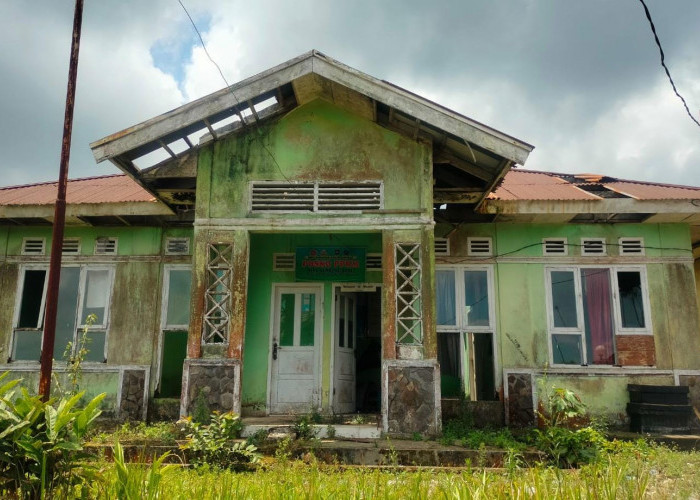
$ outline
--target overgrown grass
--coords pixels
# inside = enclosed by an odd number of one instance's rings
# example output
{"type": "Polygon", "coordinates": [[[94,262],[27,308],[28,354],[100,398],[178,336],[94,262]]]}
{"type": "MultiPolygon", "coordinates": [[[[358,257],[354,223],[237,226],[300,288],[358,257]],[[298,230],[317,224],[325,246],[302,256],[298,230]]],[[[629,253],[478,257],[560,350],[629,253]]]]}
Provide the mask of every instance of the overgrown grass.
{"type": "Polygon", "coordinates": [[[59,492],[58,497],[83,496],[89,498],[141,498],[145,489],[155,498],[181,499],[240,498],[290,499],[295,498],[374,498],[395,499],[404,498],[471,499],[532,498],[538,499],[599,498],[603,499],[626,498],[692,498],[700,489],[699,471],[700,457],[697,453],[682,453],[654,447],[648,456],[636,455],[633,446],[619,453],[607,454],[604,459],[581,468],[564,470],[550,467],[520,468],[502,471],[469,469],[453,472],[427,470],[412,472],[356,468],[345,469],[297,462],[287,462],[253,473],[240,473],[207,469],[196,470],[177,468],[155,471],[160,480],[150,488],[147,481],[154,476],[153,466],[129,466],[129,472],[117,471],[112,464],[105,464],[101,481],[83,485],[72,490],[59,492]],[[134,490],[134,495],[126,496],[124,485],[134,490]]]}
{"type": "Polygon", "coordinates": [[[87,439],[92,442],[104,444],[115,444],[116,442],[127,443],[156,442],[165,445],[171,445],[175,444],[177,440],[184,439],[185,435],[184,431],[174,422],[160,422],[148,424],[144,422],[126,422],[112,430],[95,430],[87,439]]]}

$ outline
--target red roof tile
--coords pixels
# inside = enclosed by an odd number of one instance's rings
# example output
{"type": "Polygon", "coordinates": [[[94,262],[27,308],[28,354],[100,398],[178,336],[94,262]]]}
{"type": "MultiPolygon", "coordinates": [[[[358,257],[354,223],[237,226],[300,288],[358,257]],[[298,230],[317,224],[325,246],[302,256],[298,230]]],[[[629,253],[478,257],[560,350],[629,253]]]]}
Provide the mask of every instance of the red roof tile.
{"type": "MultiPolygon", "coordinates": [[[[149,202],[154,202],[155,198],[130,178],[122,174],[68,180],[67,204],[98,203],[149,202]]],[[[53,182],[0,188],[0,205],[45,205],[55,203],[58,183],[53,182]]]]}
{"type": "Polygon", "coordinates": [[[502,183],[488,198],[511,201],[520,200],[599,200],[599,197],[582,190],[553,174],[523,170],[511,170],[506,175],[502,183]]]}
{"type": "Polygon", "coordinates": [[[604,183],[605,187],[622,194],[641,200],[663,200],[686,199],[700,199],[700,188],[695,187],[648,183],[620,180],[620,181],[604,183]]]}

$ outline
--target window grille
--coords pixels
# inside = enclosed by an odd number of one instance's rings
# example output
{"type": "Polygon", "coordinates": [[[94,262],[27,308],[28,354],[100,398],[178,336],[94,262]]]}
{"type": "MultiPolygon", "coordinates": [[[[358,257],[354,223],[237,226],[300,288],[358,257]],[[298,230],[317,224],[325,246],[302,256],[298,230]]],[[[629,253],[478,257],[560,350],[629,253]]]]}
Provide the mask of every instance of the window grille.
{"type": "Polygon", "coordinates": [[[45,255],[45,238],[24,238],[22,245],[22,255],[45,255]]]}
{"type": "Polygon", "coordinates": [[[165,255],[188,255],[190,251],[190,238],[186,237],[171,237],[166,238],[166,242],[165,255]]]}
{"type": "Polygon", "coordinates": [[[422,309],[421,298],[422,286],[421,282],[422,272],[420,249],[420,244],[396,244],[395,248],[396,258],[396,301],[397,307],[396,328],[397,342],[401,344],[420,344],[422,339],[422,309]]]}
{"type": "Polygon", "coordinates": [[[492,256],[492,242],[491,238],[484,238],[474,237],[467,239],[468,255],[471,256],[480,256],[485,257],[492,256]]]}
{"type": "Polygon", "coordinates": [[[606,256],[606,243],[605,239],[597,239],[585,238],[581,240],[581,255],[586,256],[606,256]]]}
{"type": "Polygon", "coordinates": [[[97,238],[95,241],[95,248],[94,253],[97,255],[117,255],[117,238],[102,237],[104,238],[97,238]]]}
{"type": "Polygon", "coordinates": [[[382,254],[378,253],[370,253],[366,255],[366,270],[382,270],[382,254]]]}
{"type": "Polygon", "coordinates": [[[273,256],[273,271],[294,271],[295,267],[295,253],[274,253],[273,256]]]}
{"type": "Polygon", "coordinates": [[[203,321],[203,327],[202,344],[218,344],[227,343],[230,319],[231,282],[232,272],[233,244],[208,244],[207,252],[208,258],[206,275],[207,279],[207,286],[205,294],[205,311],[203,321]]]}
{"type": "Polygon", "coordinates": [[[434,238],[434,251],[435,255],[449,256],[450,250],[449,239],[445,238],[434,238]]]}
{"type": "Polygon", "coordinates": [[[553,255],[564,256],[568,254],[567,239],[565,238],[548,238],[543,240],[542,244],[543,248],[543,255],[553,255]]]}
{"type": "Polygon", "coordinates": [[[619,243],[620,255],[644,255],[644,246],[642,238],[620,238],[619,243]]]}
{"type": "Polygon", "coordinates": [[[260,181],[251,183],[251,209],[252,213],[287,212],[357,212],[364,210],[382,209],[383,205],[383,184],[377,181],[357,182],[277,182],[260,181]]]}
{"type": "Polygon", "coordinates": [[[65,255],[76,255],[80,254],[80,238],[66,238],[63,240],[63,244],[62,253],[65,255]]]}

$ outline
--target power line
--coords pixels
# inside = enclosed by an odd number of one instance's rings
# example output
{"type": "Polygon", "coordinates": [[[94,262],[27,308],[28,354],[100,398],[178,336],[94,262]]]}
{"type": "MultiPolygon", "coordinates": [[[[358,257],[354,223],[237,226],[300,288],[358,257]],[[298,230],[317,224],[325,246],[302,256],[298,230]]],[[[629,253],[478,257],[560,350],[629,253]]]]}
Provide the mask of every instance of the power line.
{"type": "Polygon", "coordinates": [[[669,70],[665,63],[665,55],[658,37],[655,26],[651,17],[650,11],[644,1],[645,0],[639,0],[643,7],[653,33],[656,44],[659,49],[662,67],[663,67],[675,93],[682,102],[688,115],[696,125],[700,126],[700,122],[693,116],[685,100],[677,89],[673,79],[672,78],[669,70]]]}

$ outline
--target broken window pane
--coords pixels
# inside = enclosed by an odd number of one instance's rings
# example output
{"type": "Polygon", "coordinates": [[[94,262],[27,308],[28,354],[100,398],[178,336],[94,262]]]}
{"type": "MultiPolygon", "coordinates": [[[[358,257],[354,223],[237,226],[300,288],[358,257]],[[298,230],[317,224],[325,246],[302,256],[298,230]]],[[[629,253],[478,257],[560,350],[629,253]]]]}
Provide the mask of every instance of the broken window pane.
{"type": "Polygon", "coordinates": [[[438,360],[440,365],[441,383],[441,393],[443,397],[456,397],[460,396],[461,390],[461,375],[462,371],[461,364],[460,349],[459,332],[439,332],[437,336],[438,338],[438,360]]]}
{"type": "Polygon", "coordinates": [[[109,271],[105,270],[87,270],[86,277],[84,299],[81,324],[85,325],[89,315],[94,314],[97,319],[91,324],[96,325],[105,325],[108,300],[109,296],[109,271]]]}
{"type": "Polygon", "coordinates": [[[554,334],[552,335],[553,351],[553,362],[556,364],[575,364],[580,365],[584,362],[582,360],[581,335],[560,335],[554,334]]]}
{"type": "Polygon", "coordinates": [[[40,328],[42,323],[41,310],[46,274],[46,270],[26,270],[24,276],[24,280],[19,317],[17,326],[20,328],[40,328]]]}
{"type": "Polygon", "coordinates": [[[623,328],[645,328],[645,318],[641,284],[641,274],[637,271],[618,271],[617,275],[622,325],[623,328]]]}
{"type": "Polygon", "coordinates": [[[551,271],[552,295],[552,300],[554,327],[561,328],[578,328],[576,298],[574,276],[574,271],[551,271]]]}
{"type": "Polygon", "coordinates": [[[177,270],[170,270],[169,274],[169,278],[166,319],[166,325],[189,325],[190,304],[191,270],[179,269],[177,270]]]}

